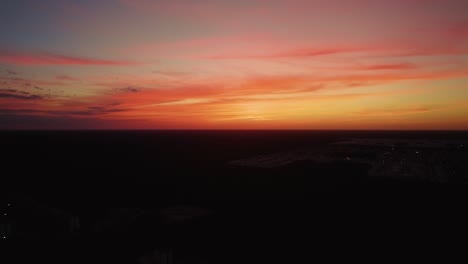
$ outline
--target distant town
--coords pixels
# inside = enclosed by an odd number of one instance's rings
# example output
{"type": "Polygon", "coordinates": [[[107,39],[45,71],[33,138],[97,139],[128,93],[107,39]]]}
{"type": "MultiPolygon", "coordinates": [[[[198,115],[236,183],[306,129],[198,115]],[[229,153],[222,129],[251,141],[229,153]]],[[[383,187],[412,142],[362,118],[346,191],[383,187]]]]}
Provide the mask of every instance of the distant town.
{"type": "Polygon", "coordinates": [[[310,149],[302,149],[259,156],[228,162],[232,166],[266,168],[275,168],[289,165],[299,161],[309,161],[319,163],[334,163],[338,162],[366,164],[370,166],[368,173],[370,177],[380,177],[414,181],[435,182],[466,182],[467,168],[463,165],[468,163],[468,141],[436,140],[392,139],[378,139],[357,138],[348,139],[333,143],[325,147],[310,149]]]}

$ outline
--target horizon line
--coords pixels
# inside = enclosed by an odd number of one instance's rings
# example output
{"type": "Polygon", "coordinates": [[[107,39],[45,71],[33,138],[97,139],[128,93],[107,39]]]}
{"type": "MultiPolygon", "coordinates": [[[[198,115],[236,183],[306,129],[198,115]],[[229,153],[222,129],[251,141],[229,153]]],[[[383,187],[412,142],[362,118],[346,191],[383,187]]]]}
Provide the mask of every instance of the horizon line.
{"type": "Polygon", "coordinates": [[[69,129],[65,128],[63,129],[60,128],[56,129],[0,129],[0,132],[23,132],[28,131],[32,132],[63,131],[297,131],[301,132],[326,131],[360,132],[368,131],[375,132],[468,132],[468,129],[99,129],[87,128],[69,129]]]}

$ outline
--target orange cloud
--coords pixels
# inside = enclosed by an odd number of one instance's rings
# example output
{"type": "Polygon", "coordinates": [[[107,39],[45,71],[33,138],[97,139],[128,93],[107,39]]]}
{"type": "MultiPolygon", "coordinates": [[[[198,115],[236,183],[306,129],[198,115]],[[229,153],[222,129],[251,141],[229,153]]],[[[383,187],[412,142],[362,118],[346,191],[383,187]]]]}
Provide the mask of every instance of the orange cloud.
{"type": "Polygon", "coordinates": [[[383,116],[404,115],[414,114],[425,113],[435,111],[444,108],[440,106],[436,107],[432,106],[433,107],[422,106],[420,107],[401,108],[393,109],[375,109],[356,112],[360,115],[383,116]]]}
{"type": "MultiPolygon", "coordinates": [[[[176,85],[170,81],[160,81],[158,85],[164,88],[152,88],[148,81],[147,86],[143,86],[136,80],[137,85],[124,85],[124,83],[132,83],[132,81],[99,83],[99,85],[110,88],[112,90],[105,90],[102,95],[94,98],[88,98],[87,101],[98,102],[102,100],[120,102],[127,108],[135,107],[196,105],[201,104],[222,104],[243,101],[278,100],[293,98],[299,101],[301,97],[313,95],[322,90],[337,91],[376,84],[410,80],[430,80],[463,77],[468,76],[468,71],[445,71],[428,73],[420,72],[412,72],[382,73],[376,74],[356,74],[329,76],[294,75],[276,76],[252,76],[246,79],[221,79],[214,81],[190,81],[176,85]]],[[[394,67],[377,65],[376,68],[406,68],[398,65],[394,67]]]]}
{"type": "Polygon", "coordinates": [[[410,63],[400,63],[398,64],[380,64],[372,65],[368,66],[358,67],[359,70],[403,70],[414,69],[418,67],[414,64],[410,63]]]}

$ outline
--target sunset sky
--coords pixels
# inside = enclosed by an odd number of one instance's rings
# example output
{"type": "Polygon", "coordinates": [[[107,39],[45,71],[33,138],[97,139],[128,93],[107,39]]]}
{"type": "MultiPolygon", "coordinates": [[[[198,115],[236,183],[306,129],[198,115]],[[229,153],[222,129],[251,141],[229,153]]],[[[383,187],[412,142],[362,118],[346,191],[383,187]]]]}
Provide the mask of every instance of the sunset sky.
{"type": "Polygon", "coordinates": [[[305,0],[197,0],[0,0],[0,129],[468,129],[468,0],[305,0]]]}

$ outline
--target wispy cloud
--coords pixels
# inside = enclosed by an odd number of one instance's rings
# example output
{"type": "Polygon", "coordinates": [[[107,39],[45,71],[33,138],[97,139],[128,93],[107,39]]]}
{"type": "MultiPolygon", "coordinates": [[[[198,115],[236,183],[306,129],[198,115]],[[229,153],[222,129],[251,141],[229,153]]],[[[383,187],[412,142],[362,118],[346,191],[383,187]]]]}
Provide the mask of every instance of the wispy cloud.
{"type": "Polygon", "coordinates": [[[358,70],[372,70],[370,71],[377,70],[406,70],[413,69],[417,68],[417,65],[410,63],[401,63],[397,64],[378,64],[374,65],[362,66],[357,67],[358,70]]]}
{"type": "Polygon", "coordinates": [[[49,115],[68,116],[100,116],[111,113],[115,113],[128,111],[130,109],[115,108],[111,108],[100,106],[94,107],[88,107],[84,109],[80,110],[52,110],[30,109],[18,109],[0,108],[0,114],[45,114],[49,115]]]}
{"type": "Polygon", "coordinates": [[[8,70],[4,70],[10,75],[16,75],[19,74],[15,71],[11,70],[6,69],[8,70]]]}
{"type": "MultiPolygon", "coordinates": [[[[468,76],[468,71],[444,71],[428,73],[408,71],[390,72],[376,70],[376,74],[370,73],[340,74],[328,76],[314,75],[252,76],[244,80],[219,80],[219,83],[193,83],[186,85],[175,86],[170,89],[162,89],[154,88],[140,89],[133,87],[127,87],[114,89],[115,93],[106,96],[112,96],[113,100],[122,102],[129,107],[142,106],[176,106],[202,104],[223,104],[242,101],[249,101],[278,100],[295,98],[298,100],[303,97],[308,98],[322,92],[342,93],[346,90],[378,84],[384,84],[402,81],[421,80],[438,80],[468,76]],[[225,82],[229,82],[228,87],[225,82]]],[[[370,69],[394,69],[407,68],[406,64],[382,65],[374,66],[364,66],[370,69]]],[[[351,98],[351,94],[345,98],[351,98]]]]}
{"type": "Polygon", "coordinates": [[[73,65],[106,66],[122,66],[135,65],[139,63],[131,61],[110,60],[96,59],[90,58],[69,56],[49,53],[45,52],[23,52],[0,50],[0,63],[10,64],[17,65],[73,65]]]}
{"type": "Polygon", "coordinates": [[[121,93],[136,93],[141,91],[141,88],[134,87],[130,86],[122,88],[118,88],[114,89],[116,92],[121,93]]]}
{"type": "MultiPolygon", "coordinates": [[[[297,49],[283,49],[282,51],[270,52],[233,52],[222,54],[212,55],[194,56],[194,58],[212,60],[261,60],[284,59],[297,59],[301,58],[305,59],[320,56],[338,55],[359,54],[363,57],[384,57],[393,58],[401,57],[434,56],[459,55],[468,54],[468,47],[460,45],[450,45],[440,46],[428,44],[407,44],[405,40],[404,42],[391,45],[368,45],[333,48],[327,47],[316,47],[297,49]]],[[[407,64],[396,65],[390,64],[381,66],[389,68],[393,66],[398,67],[411,67],[407,64]]]]}
{"type": "Polygon", "coordinates": [[[209,98],[185,98],[187,99],[183,99],[175,101],[166,102],[149,105],[152,106],[165,106],[184,105],[199,104],[204,103],[208,103],[217,101],[217,99],[209,98]]]}
{"type": "Polygon", "coordinates": [[[54,86],[61,86],[65,85],[65,82],[58,80],[44,80],[28,78],[8,77],[0,77],[0,80],[4,82],[4,84],[8,84],[14,86],[25,86],[32,87],[41,85],[54,86]]]}
{"type": "Polygon", "coordinates": [[[439,110],[440,110],[446,107],[443,106],[418,106],[414,107],[399,108],[377,109],[371,109],[363,111],[355,112],[360,115],[375,116],[391,116],[404,115],[421,114],[439,110]]]}
{"type": "Polygon", "coordinates": [[[43,99],[43,97],[39,95],[22,95],[6,93],[0,93],[0,98],[12,99],[27,100],[38,100],[43,99]]]}
{"type": "Polygon", "coordinates": [[[103,108],[99,109],[88,108],[87,110],[80,110],[72,111],[74,110],[66,111],[67,110],[61,111],[45,111],[44,113],[56,115],[73,116],[100,116],[111,113],[116,113],[128,111],[130,109],[107,109],[103,108]]]}
{"type": "Polygon", "coordinates": [[[268,59],[291,58],[305,58],[319,56],[330,55],[344,53],[350,53],[362,51],[363,49],[349,47],[351,48],[321,48],[299,49],[295,49],[278,52],[267,54],[233,54],[217,55],[202,57],[200,58],[207,59],[218,60],[241,59],[268,59]]]}
{"type": "Polygon", "coordinates": [[[66,81],[78,81],[81,79],[70,76],[64,75],[60,75],[55,77],[57,80],[66,81]]]}

